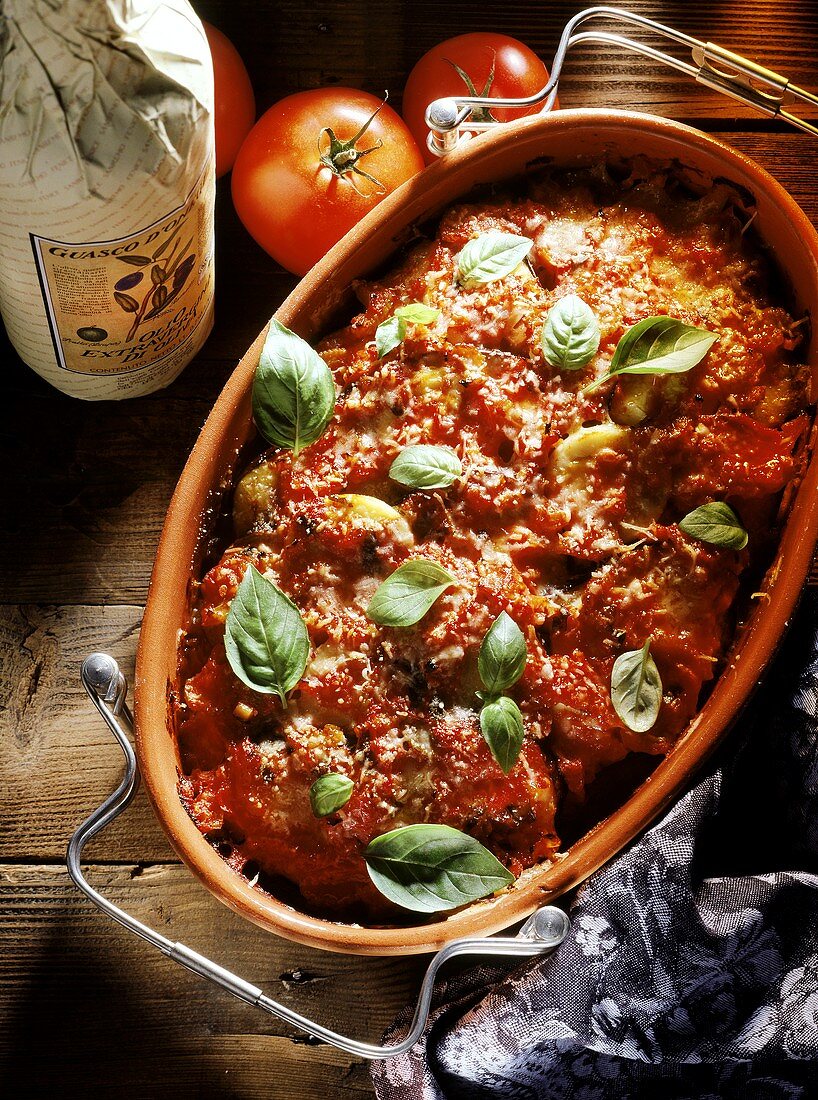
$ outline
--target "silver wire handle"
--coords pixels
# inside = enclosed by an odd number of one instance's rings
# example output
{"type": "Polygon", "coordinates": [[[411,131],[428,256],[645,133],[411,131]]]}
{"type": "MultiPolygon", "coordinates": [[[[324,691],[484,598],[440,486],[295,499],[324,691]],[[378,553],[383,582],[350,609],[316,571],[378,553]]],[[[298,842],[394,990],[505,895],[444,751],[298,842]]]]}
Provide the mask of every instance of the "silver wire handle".
{"type": "Polygon", "coordinates": [[[68,872],[76,886],[104,913],[187,969],[219,986],[240,1000],[280,1018],[289,1024],[347,1052],[371,1060],[385,1059],[405,1052],[413,1047],[421,1036],[428,1017],[436,973],[447,961],[458,955],[494,955],[528,957],[550,954],[563,940],[569,928],[568,918],[559,908],[543,906],[525,922],[516,937],[500,937],[456,940],[443,947],[432,959],[423,979],[411,1027],[404,1039],[389,1046],[366,1043],[337,1033],[271,999],[259,988],[181,943],[172,941],[139,921],[100,894],[87,880],[80,863],[85,845],[127,808],[138,789],[139,773],[135,754],[123,725],[132,728],[132,718],[126,702],[127,683],[115,660],[105,653],[94,653],[84,660],[81,670],[82,684],[97,710],[116,739],[125,756],[125,774],[117,789],[77,829],[70,840],[67,853],[68,872]]]}
{"type": "Polygon", "coordinates": [[[524,108],[542,104],[542,112],[547,114],[553,107],[566,56],[570,49],[588,43],[612,45],[635,52],[680,71],[707,86],[773,117],[777,116],[808,133],[818,136],[818,126],[795,114],[784,104],[787,98],[818,106],[818,96],[791,83],[788,78],[713,43],[705,42],[648,18],[623,9],[601,6],[580,11],[565,26],[552,65],[550,78],[544,88],[527,98],[457,96],[435,100],[427,107],[426,122],[430,130],[427,141],[430,151],[440,157],[451,151],[466,134],[483,131],[502,124],[495,120],[476,122],[469,119],[475,106],[489,111],[493,108],[524,108]],[[581,24],[596,17],[634,24],[690,49],[693,64],[639,41],[604,31],[573,32],[581,24]]]}

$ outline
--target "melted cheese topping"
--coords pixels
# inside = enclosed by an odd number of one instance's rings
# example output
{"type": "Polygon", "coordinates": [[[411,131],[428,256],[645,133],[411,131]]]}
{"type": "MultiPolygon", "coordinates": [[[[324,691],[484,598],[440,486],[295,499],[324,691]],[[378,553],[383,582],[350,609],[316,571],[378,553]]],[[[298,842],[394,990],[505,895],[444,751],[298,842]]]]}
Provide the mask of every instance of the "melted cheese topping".
{"type": "Polygon", "coordinates": [[[798,327],[768,293],[768,261],[744,228],[737,194],[720,185],[700,198],[680,193],[672,174],[637,172],[617,185],[601,171],[538,181],[528,195],[448,210],[433,240],[418,247],[384,280],[357,287],[365,309],[319,347],[341,391],[334,417],[321,439],[298,456],[270,450],[245,471],[232,497],[235,540],[201,581],[183,652],[177,727],[184,772],[180,792],[194,820],[240,871],[281,894],[283,878],[299,887],[300,903],[362,919],[394,913],[369,883],[361,852],[374,835],[410,822],[443,822],[475,835],[516,872],[559,851],[555,814],[561,798],[578,804],[600,770],[634,751],[661,755],[682,733],[731,636],[730,614],[748,556],[688,539],[675,524],[690,509],[713,499],[731,502],[750,532],[750,547],[762,554],[780,492],[795,474],[794,448],[805,425],[807,373],[794,354],[798,327]],[[285,711],[274,696],[255,694],[236,679],[226,661],[222,633],[229,604],[250,561],[273,579],[298,605],[310,635],[312,658],[285,711]],[[501,610],[509,613],[525,634],[529,654],[522,679],[510,691],[524,714],[525,740],[518,761],[504,776],[479,731],[477,653],[486,631],[501,610]],[[685,375],[622,379],[590,395],[583,388],[607,372],[617,342],[629,325],[662,312],[719,333],[704,362],[685,375]],[[415,627],[382,629],[368,619],[365,609],[381,581],[413,557],[438,562],[457,579],[415,627]],[[625,728],[612,708],[609,687],[614,659],[650,638],[665,694],[655,728],[641,736],[625,728]],[[600,320],[599,352],[584,369],[560,372],[545,362],[539,338],[549,307],[569,292],[581,295],[600,320]],[[530,261],[501,280],[463,290],[456,280],[457,253],[469,239],[495,228],[534,240],[530,261]],[[446,491],[410,491],[388,480],[388,468],[401,449],[420,442],[454,448],[464,476],[446,491]],[[439,319],[428,328],[411,325],[402,345],[378,360],[374,331],[400,305],[419,301],[439,309],[439,319]],[[338,813],[319,821],[310,812],[309,787],[328,771],[353,778],[353,796],[338,813]]]}

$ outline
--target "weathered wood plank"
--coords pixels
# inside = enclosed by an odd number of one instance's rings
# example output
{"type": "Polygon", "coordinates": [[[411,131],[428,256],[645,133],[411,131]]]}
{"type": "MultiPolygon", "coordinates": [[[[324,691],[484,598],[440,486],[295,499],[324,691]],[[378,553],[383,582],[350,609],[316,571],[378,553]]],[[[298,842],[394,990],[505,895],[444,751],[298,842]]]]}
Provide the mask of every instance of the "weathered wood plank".
{"type": "MultiPolygon", "coordinates": [[[[68,608],[31,606],[0,609],[0,755],[3,794],[0,800],[0,858],[34,862],[63,859],[69,836],[80,822],[117,786],[122,769],[122,753],[90,704],[78,679],[81,660],[96,648],[112,652],[131,681],[141,612],[140,607],[68,608]]],[[[144,793],[140,791],[132,807],[88,850],[95,858],[150,861],[176,859],[154,817],[144,793]]]]}
{"type": "Polygon", "coordinates": [[[40,431],[22,430],[12,444],[16,456],[6,485],[15,507],[4,509],[0,526],[0,588],[3,600],[13,602],[37,601],[71,603],[144,603],[155,548],[170,495],[209,408],[210,401],[182,401],[169,393],[163,403],[146,401],[126,411],[103,411],[73,402],[57,410],[51,394],[36,396],[33,387],[29,398],[14,403],[25,423],[36,422],[35,410],[48,417],[40,431]]]}
{"type": "MultiPolygon", "coordinates": [[[[7,492],[14,505],[0,511],[0,599],[13,603],[142,603],[145,599],[152,561],[166,507],[182,466],[211,405],[236,361],[294,280],[277,272],[272,261],[249,239],[223,202],[220,224],[228,228],[220,248],[223,275],[219,279],[219,313],[215,332],[206,350],[169,390],[127,402],[96,405],[70,400],[43,383],[9,354],[6,368],[10,389],[4,437],[0,442],[0,460],[7,473],[7,492]]],[[[818,222],[818,194],[812,181],[817,142],[806,135],[729,132],[723,137],[768,167],[802,204],[809,216],[818,222]]]]}
{"type": "MultiPolygon", "coordinates": [[[[472,31],[501,31],[523,40],[550,65],[564,24],[583,5],[556,3],[533,6],[525,0],[495,4],[475,4],[470,0],[452,0],[444,5],[434,0],[350,4],[340,0],[321,0],[306,7],[297,0],[286,0],[271,6],[267,17],[259,20],[256,0],[199,0],[198,9],[231,36],[246,59],[261,111],[289,92],[330,84],[364,88],[380,95],[388,88],[392,104],[399,104],[405,79],[414,62],[431,46],[454,35],[472,31]]],[[[818,79],[818,29],[811,0],[797,0],[772,7],[764,0],[749,0],[738,7],[697,0],[628,0],[627,8],[705,40],[713,41],[787,75],[794,82],[815,90],[818,79]]],[[[677,72],[660,67],[634,54],[605,46],[586,46],[568,56],[560,93],[565,106],[619,106],[679,117],[755,117],[751,108],[730,101],[677,72]]],[[[685,58],[685,51],[627,25],[596,21],[584,29],[608,30],[643,39],[685,58]]]]}
{"type": "MultiPolygon", "coordinates": [[[[327,1046],[306,1044],[303,1036],[278,1020],[241,1003],[178,966],[103,916],[74,889],[63,867],[15,865],[0,866],[0,1021],[0,1090],[9,1095],[42,1096],[57,1088],[61,1096],[296,1097],[358,1096],[372,1093],[364,1063],[327,1046]],[[38,1035],[36,1058],[29,1043],[38,1035]]],[[[88,874],[105,894],[147,924],[211,957],[262,987],[271,997],[332,1027],[375,1041],[396,1012],[414,996],[425,963],[418,959],[366,959],[328,954],[288,943],[251,926],[215,901],[182,867],[91,866],[88,874]]]]}

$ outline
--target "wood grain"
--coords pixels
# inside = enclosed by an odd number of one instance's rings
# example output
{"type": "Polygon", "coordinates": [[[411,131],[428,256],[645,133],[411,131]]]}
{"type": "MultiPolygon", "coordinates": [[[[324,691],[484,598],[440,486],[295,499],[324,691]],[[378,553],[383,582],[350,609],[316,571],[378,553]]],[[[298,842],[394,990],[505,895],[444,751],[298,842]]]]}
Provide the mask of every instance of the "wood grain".
{"type": "MultiPolygon", "coordinates": [[[[448,37],[470,31],[501,31],[523,40],[550,65],[564,25],[584,5],[563,3],[533,4],[526,1],[476,4],[471,0],[412,0],[350,4],[340,0],[316,0],[306,12],[299,0],[284,0],[270,7],[269,18],[259,21],[257,0],[201,0],[199,10],[231,36],[246,57],[261,111],[289,92],[330,84],[363,88],[380,95],[388,89],[391,101],[398,104],[407,72],[427,49],[448,37]]],[[[809,0],[775,4],[765,0],[722,0],[718,5],[702,0],[628,0],[627,9],[657,20],[705,41],[710,40],[783,73],[795,83],[817,89],[818,26],[809,0]]],[[[757,118],[751,108],[727,99],[672,70],[662,68],[634,54],[604,46],[584,46],[569,56],[560,88],[563,106],[620,106],[681,118],[757,118]]],[[[646,40],[665,49],[665,43],[626,25],[597,21],[584,29],[610,30],[646,40]]]]}
{"type": "MultiPolygon", "coordinates": [[[[309,1039],[278,1020],[219,992],[105,918],[74,889],[63,867],[12,864],[0,867],[0,933],[15,949],[0,951],[0,979],[6,1027],[0,1032],[0,1081],[7,1086],[4,1095],[43,1096],[59,1067],[61,1096],[165,1096],[190,1097],[360,1096],[370,1093],[367,1068],[360,1060],[309,1039]],[[44,1056],[31,1060],[27,1039],[35,1033],[44,1056]]],[[[424,966],[423,960],[369,959],[333,955],[294,945],[254,928],[219,904],[178,865],[141,869],[140,865],[90,866],[87,874],[102,892],[148,925],[208,955],[247,978],[279,1002],[359,1038],[375,1041],[402,1005],[414,997],[424,966]]]]}
{"type": "MultiPolygon", "coordinates": [[[[115,789],[122,772],[122,753],[90,704],[79,682],[79,668],[84,657],[98,648],[112,653],[132,682],[135,651],[142,611],[139,607],[28,606],[0,608],[0,666],[5,671],[0,689],[0,773],[3,777],[3,796],[0,800],[0,859],[37,862],[62,861],[69,836],[88,813],[115,789]]],[[[157,824],[144,792],[140,792],[126,816],[115,823],[89,851],[100,860],[175,860],[175,856],[157,824]]]]}

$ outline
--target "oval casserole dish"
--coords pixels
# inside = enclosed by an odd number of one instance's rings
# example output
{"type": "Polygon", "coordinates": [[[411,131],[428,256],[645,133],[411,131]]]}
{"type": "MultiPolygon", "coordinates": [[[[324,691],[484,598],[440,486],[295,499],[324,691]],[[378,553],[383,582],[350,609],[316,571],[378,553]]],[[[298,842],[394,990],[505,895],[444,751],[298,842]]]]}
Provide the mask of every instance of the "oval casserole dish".
{"type": "MultiPolygon", "coordinates": [[[[177,645],[187,620],[191,577],[195,576],[207,517],[231,479],[238,450],[251,437],[250,388],[263,341],[263,332],[243,357],[217,401],[188,460],[170,504],[158,548],[139,642],[135,691],[137,756],[154,809],[178,855],[220,900],[261,927],[316,948],[363,954],[405,954],[432,951],[458,936],[491,934],[514,923],[586,878],[638,834],[685,786],[737,717],[775,651],[806,581],[818,532],[818,465],[812,456],[815,424],[809,436],[810,455],[774,560],[765,578],[764,593],[729,653],[725,667],[703,707],[671,752],[622,806],[570,848],[558,862],[529,868],[507,891],[447,916],[409,926],[371,927],[312,918],[252,887],[225,863],[188,816],[176,792],[179,766],[168,698],[177,683],[177,645]]],[[[752,160],[695,129],[656,117],[617,111],[585,109],[520,120],[455,151],[386,198],[303,279],[275,314],[278,319],[313,344],[350,308],[352,281],[379,269],[422,223],[479,185],[501,182],[523,173],[527,164],[542,157],[564,165],[643,155],[666,163],[674,160],[707,182],[721,177],[751,193],[758,208],[756,227],[792,286],[796,308],[818,318],[818,233],[788,193],[752,160]]],[[[815,381],[818,371],[815,338],[804,353],[815,381]]]]}

